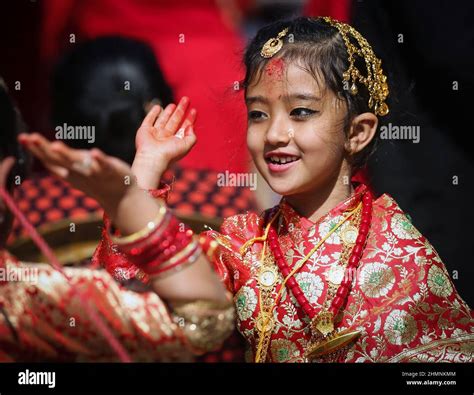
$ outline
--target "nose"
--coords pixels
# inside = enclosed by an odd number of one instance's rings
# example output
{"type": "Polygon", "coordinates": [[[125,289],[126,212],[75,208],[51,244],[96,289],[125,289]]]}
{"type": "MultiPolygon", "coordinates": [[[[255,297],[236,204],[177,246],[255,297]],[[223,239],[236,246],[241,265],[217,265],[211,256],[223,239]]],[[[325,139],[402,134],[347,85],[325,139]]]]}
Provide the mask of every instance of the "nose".
{"type": "Polygon", "coordinates": [[[288,144],[291,138],[292,133],[289,133],[289,130],[292,130],[290,125],[288,125],[285,121],[281,119],[274,119],[272,123],[270,124],[265,136],[265,140],[268,144],[276,146],[280,145],[284,145],[288,144]]]}

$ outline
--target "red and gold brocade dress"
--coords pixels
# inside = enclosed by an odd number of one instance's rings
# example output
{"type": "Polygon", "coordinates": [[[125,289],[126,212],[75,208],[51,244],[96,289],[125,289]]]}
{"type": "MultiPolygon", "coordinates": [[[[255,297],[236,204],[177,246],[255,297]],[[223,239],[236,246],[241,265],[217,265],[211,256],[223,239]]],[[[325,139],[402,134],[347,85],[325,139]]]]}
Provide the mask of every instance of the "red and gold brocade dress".
{"type": "MultiPolygon", "coordinates": [[[[336,357],[330,355],[314,360],[324,362],[473,362],[474,344],[474,323],[471,310],[457,293],[443,263],[435,250],[413,225],[391,197],[385,194],[373,201],[372,219],[367,241],[351,290],[336,328],[361,331],[360,338],[336,357]]],[[[249,213],[226,218],[220,232],[208,231],[205,236],[215,239],[219,244],[213,255],[214,265],[229,291],[234,294],[239,330],[249,343],[246,360],[254,361],[260,334],[256,327],[260,306],[258,280],[262,242],[256,242],[241,255],[240,249],[248,240],[264,233],[264,215],[249,213]]],[[[314,223],[302,217],[283,199],[280,204],[279,241],[290,269],[305,256],[341,219],[346,211],[356,207],[367,187],[361,184],[350,197],[314,223]]],[[[305,352],[311,341],[310,321],[292,294],[285,289],[273,313],[274,323],[264,362],[308,362],[305,352]]],[[[346,223],[333,233],[297,272],[294,277],[311,305],[320,309],[325,299],[329,282],[340,259],[342,248],[341,234],[346,223]]],[[[283,277],[279,274],[272,291],[273,299],[280,288],[283,277]]]]}
{"type": "Polygon", "coordinates": [[[192,361],[196,355],[219,348],[234,328],[234,311],[231,304],[219,305],[206,301],[198,301],[167,304],[153,291],[137,292],[124,288],[104,270],[93,270],[85,268],[65,268],[66,274],[71,278],[71,282],[49,265],[22,263],[3,249],[0,253],[0,362],[44,361],[87,361],[94,362],[119,360],[117,356],[84,310],[73,291],[73,287],[85,293],[103,320],[134,361],[167,361],[171,362],[192,361]]]}

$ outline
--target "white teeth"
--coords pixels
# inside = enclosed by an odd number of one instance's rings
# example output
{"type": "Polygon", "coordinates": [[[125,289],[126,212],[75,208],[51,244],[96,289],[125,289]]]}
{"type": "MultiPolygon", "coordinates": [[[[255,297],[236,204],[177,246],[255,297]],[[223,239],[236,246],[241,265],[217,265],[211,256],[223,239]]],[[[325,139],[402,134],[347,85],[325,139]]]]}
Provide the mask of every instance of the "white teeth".
{"type": "Polygon", "coordinates": [[[272,156],[268,159],[270,159],[270,161],[281,164],[284,164],[298,160],[300,158],[294,157],[284,157],[272,156]]]}

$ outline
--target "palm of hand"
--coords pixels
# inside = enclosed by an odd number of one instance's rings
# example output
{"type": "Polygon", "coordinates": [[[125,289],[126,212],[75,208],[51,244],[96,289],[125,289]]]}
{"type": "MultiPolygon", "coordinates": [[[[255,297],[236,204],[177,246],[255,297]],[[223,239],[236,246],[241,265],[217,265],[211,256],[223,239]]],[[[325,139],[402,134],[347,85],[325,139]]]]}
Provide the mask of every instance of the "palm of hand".
{"type": "Polygon", "coordinates": [[[143,126],[138,129],[136,136],[136,146],[137,152],[146,153],[155,157],[160,157],[164,158],[169,162],[181,159],[188,151],[185,142],[181,139],[176,137],[174,133],[159,129],[152,126],[143,126]]]}
{"type": "Polygon", "coordinates": [[[173,104],[168,105],[164,110],[157,106],[152,108],[145,118],[136,135],[136,146],[137,154],[145,154],[148,156],[163,159],[170,163],[178,160],[185,156],[196,142],[196,138],[193,130],[193,126],[196,116],[196,112],[193,108],[189,113],[188,117],[184,119],[185,113],[189,103],[189,99],[183,98],[177,106],[173,104]]]}

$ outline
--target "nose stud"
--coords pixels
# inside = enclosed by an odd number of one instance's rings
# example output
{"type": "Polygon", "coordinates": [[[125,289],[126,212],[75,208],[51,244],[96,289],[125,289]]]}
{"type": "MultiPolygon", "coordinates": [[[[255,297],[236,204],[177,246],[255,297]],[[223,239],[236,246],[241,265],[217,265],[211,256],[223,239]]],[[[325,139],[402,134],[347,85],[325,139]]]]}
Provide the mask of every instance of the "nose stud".
{"type": "Polygon", "coordinates": [[[289,128],[288,131],[288,135],[290,139],[294,137],[294,133],[295,133],[293,128],[289,128]]]}

